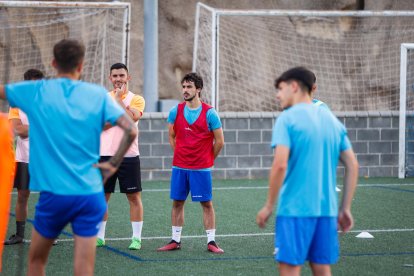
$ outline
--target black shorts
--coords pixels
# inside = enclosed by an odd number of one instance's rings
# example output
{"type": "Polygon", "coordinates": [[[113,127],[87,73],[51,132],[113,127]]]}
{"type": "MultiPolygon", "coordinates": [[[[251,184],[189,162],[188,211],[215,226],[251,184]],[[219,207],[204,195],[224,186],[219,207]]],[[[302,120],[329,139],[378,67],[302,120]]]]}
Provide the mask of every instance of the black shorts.
{"type": "MultiPolygon", "coordinates": [[[[140,162],[139,156],[134,157],[125,157],[116,173],[105,183],[104,188],[105,193],[113,193],[115,190],[116,182],[118,179],[121,193],[133,193],[142,191],[141,183],[141,179],[140,162]]],[[[112,157],[106,156],[101,156],[100,161],[101,162],[107,161],[112,157]]]]}
{"type": "Polygon", "coordinates": [[[16,169],[14,181],[14,188],[16,188],[19,190],[28,190],[29,188],[29,183],[30,179],[29,172],[28,163],[20,162],[16,162],[16,169]]]}

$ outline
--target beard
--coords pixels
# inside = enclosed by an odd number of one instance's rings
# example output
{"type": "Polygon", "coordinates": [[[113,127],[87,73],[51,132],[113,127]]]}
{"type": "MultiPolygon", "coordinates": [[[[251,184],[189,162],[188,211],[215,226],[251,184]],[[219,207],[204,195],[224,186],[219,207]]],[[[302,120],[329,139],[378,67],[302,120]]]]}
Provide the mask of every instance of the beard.
{"type": "Polygon", "coordinates": [[[186,101],[190,102],[194,99],[196,95],[191,96],[193,97],[188,98],[184,98],[184,101],[186,101]]]}

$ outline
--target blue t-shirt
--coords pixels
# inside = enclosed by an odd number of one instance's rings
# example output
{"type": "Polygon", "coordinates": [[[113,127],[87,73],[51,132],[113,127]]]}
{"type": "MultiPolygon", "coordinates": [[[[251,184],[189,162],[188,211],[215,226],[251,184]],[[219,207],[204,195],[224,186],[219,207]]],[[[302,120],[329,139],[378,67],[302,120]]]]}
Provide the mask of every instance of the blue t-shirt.
{"type": "Polygon", "coordinates": [[[336,171],[341,152],[351,148],[345,127],[328,109],[322,108],[309,104],[297,104],[281,113],[274,126],[271,145],[273,147],[280,145],[288,147],[290,151],[286,175],[279,195],[278,206],[278,216],[312,217],[327,216],[338,216],[338,198],[336,190],[336,171]]]}
{"type": "MultiPolygon", "coordinates": [[[[214,108],[210,108],[207,112],[206,114],[208,126],[208,128],[210,131],[221,128],[222,126],[219,116],[214,108]]],[[[184,110],[184,116],[187,121],[190,125],[194,123],[198,118],[201,113],[202,108],[201,104],[198,108],[194,109],[191,109],[186,106],[188,105],[185,105],[184,110]]],[[[167,121],[170,124],[174,124],[177,114],[177,110],[178,106],[176,105],[170,110],[169,115],[167,121]]]]}
{"type": "Polygon", "coordinates": [[[30,158],[29,162],[30,180],[30,189],[34,191],[45,191],[62,195],[86,195],[103,191],[102,177],[99,170],[93,166],[99,159],[100,136],[106,121],[114,125],[117,120],[125,112],[109,96],[106,90],[100,86],[80,81],[76,81],[65,78],[57,79],[20,82],[6,86],[6,97],[12,107],[17,107],[27,114],[30,125],[29,131],[30,143],[30,158]]]}

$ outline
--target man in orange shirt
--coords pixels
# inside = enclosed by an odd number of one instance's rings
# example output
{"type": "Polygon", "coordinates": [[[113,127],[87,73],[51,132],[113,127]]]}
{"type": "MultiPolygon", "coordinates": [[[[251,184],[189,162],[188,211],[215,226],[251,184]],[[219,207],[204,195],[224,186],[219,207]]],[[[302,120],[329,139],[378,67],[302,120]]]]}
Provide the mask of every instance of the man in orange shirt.
{"type": "MultiPolygon", "coordinates": [[[[118,170],[107,182],[104,187],[106,200],[108,202],[112,193],[114,192],[117,179],[119,180],[120,192],[126,194],[130,207],[130,219],[132,227],[132,241],[129,247],[132,251],[141,249],[141,235],[143,223],[143,209],[141,197],[141,193],[142,189],[141,184],[140,161],[139,157],[138,138],[136,138],[124,156],[123,160],[118,170]]],[[[113,91],[109,92],[110,96],[124,109],[131,119],[135,122],[135,126],[138,127],[138,120],[142,117],[145,106],[145,102],[144,98],[129,91],[128,90],[128,84],[130,77],[127,67],[121,63],[111,65],[109,78],[113,85],[113,91]]],[[[107,128],[101,135],[101,146],[100,153],[102,162],[109,160],[114,154],[120,143],[122,136],[122,129],[116,126],[107,128]]],[[[108,217],[108,212],[106,212],[98,233],[97,243],[97,247],[101,247],[105,245],[105,234],[106,224],[108,217]]]]}
{"type": "MultiPolygon", "coordinates": [[[[0,113],[0,180],[1,183],[0,188],[0,240],[4,240],[6,234],[8,221],[9,218],[10,202],[11,201],[10,194],[12,190],[12,186],[14,167],[14,156],[13,151],[12,132],[9,124],[7,121],[7,117],[0,113]]],[[[0,243],[0,273],[2,269],[2,259],[3,245],[4,244],[0,243]]]]}
{"type": "MultiPolygon", "coordinates": [[[[26,114],[17,108],[10,108],[9,115],[9,121],[11,122],[14,132],[17,137],[15,158],[16,164],[16,172],[14,180],[14,188],[16,188],[18,193],[15,209],[16,217],[16,233],[9,237],[10,238],[3,243],[6,245],[10,245],[23,243],[24,239],[25,227],[28,210],[28,200],[30,195],[29,184],[29,168],[28,170],[29,162],[29,123],[26,114]]],[[[34,69],[29,69],[24,74],[24,80],[28,81],[33,80],[38,80],[44,78],[44,74],[40,70],[34,69]]]]}

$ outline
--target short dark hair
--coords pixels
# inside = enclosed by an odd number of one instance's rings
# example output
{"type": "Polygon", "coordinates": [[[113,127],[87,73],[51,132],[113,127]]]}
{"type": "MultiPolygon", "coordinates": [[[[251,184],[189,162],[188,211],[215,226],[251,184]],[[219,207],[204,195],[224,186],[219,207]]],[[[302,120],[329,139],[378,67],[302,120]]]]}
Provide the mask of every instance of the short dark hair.
{"type": "Polygon", "coordinates": [[[24,80],[36,80],[43,79],[44,77],[44,73],[37,69],[28,69],[24,74],[24,80]]]}
{"type": "Polygon", "coordinates": [[[57,67],[59,71],[66,73],[74,71],[79,64],[81,64],[84,58],[85,54],[85,46],[80,42],[76,40],[70,39],[64,39],[57,43],[54,47],[53,52],[57,67]]]}
{"type": "Polygon", "coordinates": [[[117,63],[113,64],[110,68],[110,72],[111,74],[112,70],[117,69],[125,69],[128,73],[128,69],[126,65],[122,63],[117,63]]]}
{"type": "Polygon", "coordinates": [[[182,85],[185,82],[193,82],[196,88],[198,89],[202,89],[203,87],[203,80],[201,76],[194,72],[193,72],[185,75],[182,80],[181,83],[182,85]]]}
{"type": "Polygon", "coordinates": [[[316,81],[316,77],[314,73],[308,69],[304,67],[295,67],[286,71],[275,80],[275,87],[278,88],[280,83],[282,82],[297,81],[301,87],[301,89],[306,91],[310,93],[312,90],[312,88],[316,81]]]}

